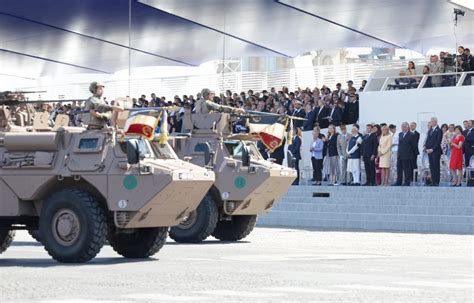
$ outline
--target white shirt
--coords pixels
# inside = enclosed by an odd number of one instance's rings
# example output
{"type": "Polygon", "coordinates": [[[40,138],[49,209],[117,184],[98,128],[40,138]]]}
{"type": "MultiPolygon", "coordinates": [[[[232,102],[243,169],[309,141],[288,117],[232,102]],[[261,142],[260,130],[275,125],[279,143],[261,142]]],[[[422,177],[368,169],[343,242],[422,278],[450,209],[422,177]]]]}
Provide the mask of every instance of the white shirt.
{"type": "Polygon", "coordinates": [[[394,134],[392,134],[392,152],[398,152],[398,144],[399,136],[397,136],[394,134]]]}

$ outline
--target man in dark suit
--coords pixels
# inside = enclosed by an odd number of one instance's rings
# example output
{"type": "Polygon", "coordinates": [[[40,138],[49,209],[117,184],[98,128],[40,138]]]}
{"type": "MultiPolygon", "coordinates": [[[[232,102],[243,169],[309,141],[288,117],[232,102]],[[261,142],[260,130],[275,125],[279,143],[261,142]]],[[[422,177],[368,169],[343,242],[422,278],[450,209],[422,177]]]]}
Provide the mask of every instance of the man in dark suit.
{"type": "Polygon", "coordinates": [[[347,103],[345,105],[345,109],[343,123],[347,124],[351,124],[356,123],[359,119],[359,106],[358,95],[356,95],[355,91],[350,91],[349,94],[347,103]]]}
{"type": "Polygon", "coordinates": [[[414,170],[417,169],[417,159],[419,154],[419,147],[418,149],[419,144],[420,134],[416,129],[417,125],[416,122],[411,122],[410,125],[410,132],[414,135],[415,145],[416,146],[415,151],[415,155],[412,161],[412,166],[413,174],[414,176],[414,170]]]}
{"type": "Polygon", "coordinates": [[[328,128],[329,124],[329,116],[331,112],[331,111],[328,104],[324,103],[320,106],[319,112],[317,116],[317,122],[319,123],[319,127],[322,129],[328,128]]]}
{"type": "Polygon", "coordinates": [[[329,105],[331,106],[330,107],[329,122],[335,126],[340,126],[342,121],[342,111],[338,105],[333,103],[329,105]]]}
{"type": "Polygon", "coordinates": [[[363,139],[362,148],[362,154],[366,175],[366,181],[365,186],[376,186],[376,174],[375,159],[378,153],[378,139],[376,133],[377,129],[370,124],[367,125],[366,133],[363,139]]]}
{"type": "MultiPolygon", "coordinates": [[[[473,155],[474,157],[474,120],[471,120],[467,122],[467,126],[465,131],[463,133],[465,140],[463,147],[465,160],[465,165],[467,168],[470,164],[470,160],[473,155]]],[[[471,178],[474,178],[474,174],[472,171],[471,174],[471,178]]]]}
{"type": "Polygon", "coordinates": [[[439,186],[440,180],[440,168],[441,146],[442,137],[443,137],[442,131],[438,125],[437,118],[433,117],[430,121],[431,128],[428,133],[424,148],[428,155],[429,159],[430,170],[432,179],[432,183],[431,186],[439,186]]]}
{"type": "MultiPolygon", "coordinates": [[[[305,118],[305,112],[302,107],[302,102],[298,100],[295,100],[294,106],[295,108],[291,115],[296,117],[305,118]]],[[[295,128],[299,128],[303,126],[303,124],[304,120],[292,120],[295,128]]]]}
{"type": "Polygon", "coordinates": [[[410,131],[409,123],[405,122],[401,126],[402,132],[399,133],[398,150],[397,157],[397,181],[395,185],[400,187],[403,183],[404,186],[410,186],[410,184],[413,179],[413,160],[416,156],[416,152],[417,148],[415,135],[410,131]]]}
{"type": "Polygon", "coordinates": [[[305,118],[306,120],[303,121],[303,131],[308,131],[313,130],[316,120],[316,116],[319,111],[316,107],[314,109],[308,113],[306,113],[305,118]]]}
{"type": "Polygon", "coordinates": [[[257,141],[257,147],[262,156],[264,160],[267,160],[269,156],[268,155],[267,149],[265,145],[260,141],[261,140],[257,141]]]}
{"type": "Polygon", "coordinates": [[[301,159],[301,146],[302,142],[300,137],[301,133],[301,129],[296,127],[294,136],[292,138],[292,143],[288,146],[288,150],[292,152],[294,159],[295,157],[295,164],[294,168],[296,169],[297,173],[297,177],[295,181],[294,181],[292,185],[299,185],[299,175],[300,177],[299,163],[301,159]]]}
{"type": "Polygon", "coordinates": [[[276,163],[280,165],[282,165],[285,157],[284,154],[284,149],[286,141],[286,140],[283,136],[283,141],[281,145],[274,150],[270,155],[270,158],[274,158],[276,163]]]}

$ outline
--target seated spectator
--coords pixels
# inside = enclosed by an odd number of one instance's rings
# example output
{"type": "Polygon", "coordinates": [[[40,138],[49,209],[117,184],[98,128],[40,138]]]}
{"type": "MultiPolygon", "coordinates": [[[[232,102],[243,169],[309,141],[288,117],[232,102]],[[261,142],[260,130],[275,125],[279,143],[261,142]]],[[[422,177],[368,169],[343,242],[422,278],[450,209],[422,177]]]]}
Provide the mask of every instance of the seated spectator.
{"type": "Polygon", "coordinates": [[[408,64],[408,68],[406,70],[406,75],[416,75],[416,70],[415,65],[413,61],[409,61],[408,64]]]}
{"type": "Polygon", "coordinates": [[[395,79],[395,84],[396,82],[395,88],[401,89],[405,89],[416,88],[417,86],[417,82],[415,78],[413,77],[403,77],[407,75],[407,72],[404,70],[400,70],[399,75],[399,76],[403,76],[401,78],[395,79]]]}
{"type": "MultiPolygon", "coordinates": [[[[424,85],[425,89],[426,88],[432,87],[431,77],[427,77],[427,79],[424,85]]],[[[427,75],[430,74],[430,70],[429,66],[425,65],[423,68],[423,75],[427,75]]]]}

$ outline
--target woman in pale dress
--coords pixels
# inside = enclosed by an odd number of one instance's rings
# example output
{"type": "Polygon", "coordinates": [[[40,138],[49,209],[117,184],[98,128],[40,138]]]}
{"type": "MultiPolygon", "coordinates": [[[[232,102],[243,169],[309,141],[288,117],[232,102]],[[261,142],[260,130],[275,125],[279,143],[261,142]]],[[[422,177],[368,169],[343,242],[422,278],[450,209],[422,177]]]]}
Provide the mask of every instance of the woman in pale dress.
{"type": "Polygon", "coordinates": [[[379,163],[379,167],[381,168],[382,177],[381,178],[381,182],[382,186],[388,186],[389,182],[390,168],[391,164],[392,144],[392,137],[387,126],[382,127],[382,136],[381,136],[378,148],[379,163]]]}

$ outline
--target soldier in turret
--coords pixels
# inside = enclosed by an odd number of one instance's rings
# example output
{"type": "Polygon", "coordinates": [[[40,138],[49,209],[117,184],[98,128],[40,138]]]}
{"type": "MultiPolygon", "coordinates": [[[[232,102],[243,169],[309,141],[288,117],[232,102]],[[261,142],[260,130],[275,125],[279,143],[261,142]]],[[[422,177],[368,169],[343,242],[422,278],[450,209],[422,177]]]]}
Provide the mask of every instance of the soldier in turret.
{"type": "Polygon", "coordinates": [[[88,127],[88,129],[101,129],[107,126],[107,122],[112,118],[112,110],[123,111],[123,107],[116,105],[108,105],[103,101],[102,97],[104,90],[105,85],[103,82],[95,81],[89,85],[89,90],[93,95],[86,101],[85,106],[85,110],[89,112],[90,117],[88,127]]]}

